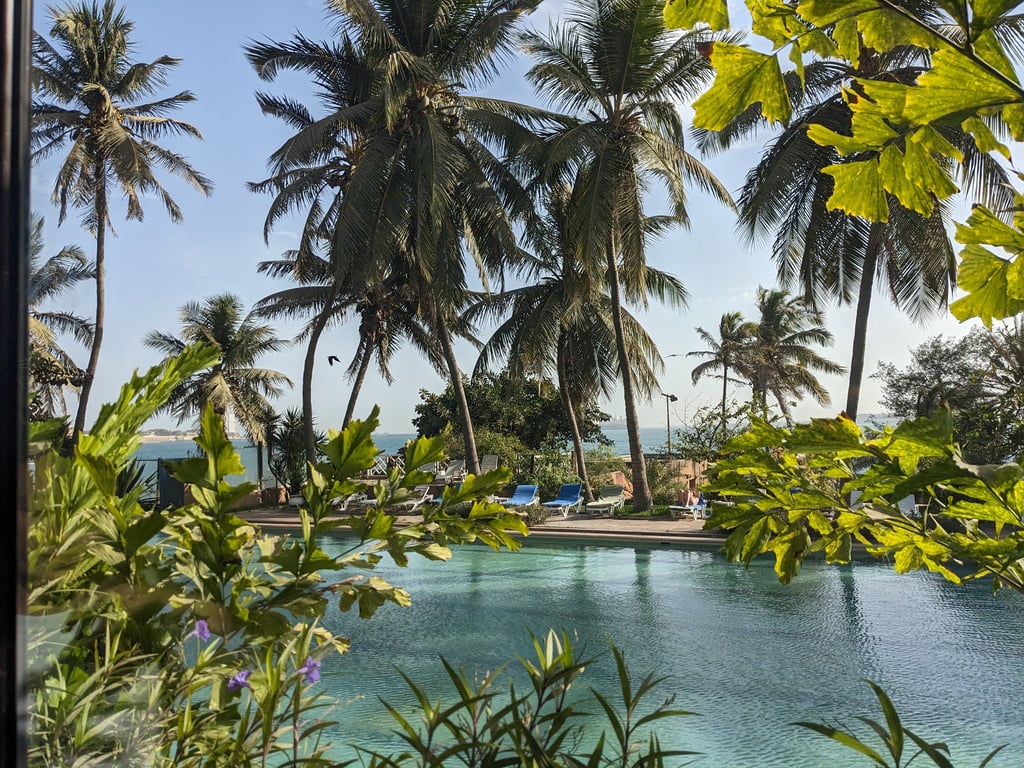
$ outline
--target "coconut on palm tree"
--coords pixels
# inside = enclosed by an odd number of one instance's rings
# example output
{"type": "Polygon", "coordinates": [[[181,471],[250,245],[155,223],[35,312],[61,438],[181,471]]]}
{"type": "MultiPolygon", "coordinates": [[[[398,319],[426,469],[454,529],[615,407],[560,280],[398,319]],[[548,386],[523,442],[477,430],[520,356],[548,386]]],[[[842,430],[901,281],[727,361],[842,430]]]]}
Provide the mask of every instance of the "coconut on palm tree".
{"type": "Polygon", "coordinates": [[[174,414],[179,424],[191,419],[199,420],[208,402],[221,414],[232,414],[255,445],[266,444],[266,423],[273,411],[270,400],[280,395],[283,386],[291,386],[291,382],[283,373],[255,366],[257,361],[266,354],[282,349],[288,342],[275,336],[271,326],[258,323],[254,317],[245,314],[241,301],[229,293],[206,298],[202,303],[188,303],[179,310],[181,325],[180,334],[152,331],[145,337],[144,344],[171,356],[179,354],[186,346],[197,343],[213,344],[221,351],[221,359],[215,366],[188,379],[173,391],[164,409],[174,414]]]}
{"type": "Polygon", "coordinates": [[[78,245],[66,246],[42,262],[41,255],[44,247],[42,238],[43,218],[34,217],[30,236],[29,267],[27,301],[29,312],[28,328],[30,361],[29,371],[32,417],[39,419],[50,418],[59,413],[66,415],[64,388],[80,386],[84,373],[60,344],[58,338],[62,334],[69,335],[84,345],[92,343],[93,325],[88,320],[70,312],[43,309],[41,305],[72,289],[83,281],[95,278],[95,268],[78,245]]]}
{"type": "Polygon", "coordinates": [[[569,5],[565,23],[548,34],[525,35],[524,48],[535,61],[527,76],[545,98],[581,117],[579,121],[551,138],[548,173],[573,180],[573,226],[582,258],[602,264],[607,278],[630,445],[635,509],[648,510],[652,505],[636,412],[637,391],[631,370],[622,309],[626,301],[645,308],[649,291],[646,257],[645,194],[652,181],[664,184],[671,206],[670,222],[687,225],[686,198],[688,183],[694,183],[727,205],[732,203],[727,190],[684,147],[684,127],[676,105],[693,98],[710,82],[713,70],[698,49],[712,38],[706,30],[672,34],[665,29],[660,0],[578,0],[569,5]]]}
{"type": "MultiPolygon", "coordinates": [[[[887,195],[888,221],[872,222],[827,208],[834,186],[834,177],[821,173],[825,167],[864,160],[858,153],[840,154],[835,147],[820,145],[807,136],[809,126],[821,126],[843,136],[851,133],[851,113],[842,96],[852,79],[907,83],[915,81],[930,65],[929,51],[904,45],[881,53],[863,47],[857,65],[830,59],[807,64],[802,82],[794,73],[789,76],[789,89],[793,102],[793,115],[785,128],[768,144],[757,165],[749,171],[739,196],[741,234],[750,242],[770,240],[781,286],[798,291],[817,308],[831,302],[856,305],[846,412],[853,419],[858,413],[871,302],[876,290],[883,292],[898,309],[918,321],[943,311],[956,280],[956,258],[948,233],[951,228],[950,205],[939,202],[927,216],[902,207],[893,195],[887,195]]],[[[998,211],[1013,209],[1013,191],[1002,165],[977,147],[972,137],[957,125],[933,126],[964,155],[958,171],[965,195],[998,211]]],[[[723,132],[697,134],[702,149],[712,151],[726,147],[767,125],[756,110],[748,110],[723,132]]],[[[1020,38],[1020,15],[992,20],[999,33],[1020,38]]],[[[901,0],[910,13],[926,16],[938,5],[932,0],[901,0]]]]}
{"type": "Polygon", "coordinates": [[[134,26],[112,0],[105,0],[102,5],[85,2],[50,8],[52,42],[40,34],[33,35],[32,78],[34,95],[31,112],[33,160],[37,161],[67,148],[67,153],[57,173],[52,198],[58,206],[62,223],[70,207],[81,209],[84,226],[95,236],[96,298],[95,329],[79,400],[72,440],[82,431],[103,337],[105,309],[105,239],[111,216],[110,195],[121,194],[127,202],[127,219],[143,220],[142,196],[158,196],[173,221],[181,221],[181,211],[156,176],[160,170],[178,177],[200,192],[209,195],[213,185],[181,156],[154,143],[159,139],[183,134],[201,138],[199,132],[189,124],[166,116],[195,98],[188,90],[152,101],[143,101],[163,86],[170,71],[181,61],[165,55],[145,64],[130,60],[134,26]]]}

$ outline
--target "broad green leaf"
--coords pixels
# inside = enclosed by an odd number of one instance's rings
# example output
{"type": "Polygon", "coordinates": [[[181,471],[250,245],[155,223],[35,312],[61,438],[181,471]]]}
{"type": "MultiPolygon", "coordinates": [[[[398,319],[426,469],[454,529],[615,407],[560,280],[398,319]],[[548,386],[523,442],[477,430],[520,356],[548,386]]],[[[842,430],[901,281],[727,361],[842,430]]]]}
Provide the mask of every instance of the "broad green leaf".
{"type": "Polygon", "coordinates": [[[372,435],[379,425],[379,407],[375,405],[366,420],[352,420],[343,431],[329,430],[327,442],[322,448],[324,454],[333,466],[336,473],[342,476],[351,476],[371,467],[378,451],[372,440],[372,435]]]}
{"type": "Polygon", "coordinates": [[[916,211],[924,216],[930,214],[933,208],[933,199],[924,184],[918,183],[918,179],[912,176],[907,167],[907,159],[896,145],[889,145],[883,149],[879,157],[879,169],[883,179],[884,188],[898,199],[901,205],[905,208],[916,211]]]}
{"type": "Polygon", "coordinates": [[[962,152],[933,127],[925,125],[915,129],[908,135],[908,140],[919,146],[929,153],[936,153],[943,156],[954,159],[958,162],[962,162],[964,158],[962,152]]]}
{"type": "Polygon", "coordinates": [[[117,468],[112,461],[105,456],[86,454],[80,448],[76,452],[76,459],[85,467],[92,481],[103,496],[113,496],[116,492],[117,477],[118,473],[117,468]]]}
{"type": "Polygon", "coordinates": [[[903,116],[909,122],[915,124],[929,124],[938,122],[950,117],[959,117],[958,122],[967,116],[989,107],[998,107],[1020,102],[1020,97],[1013,87],[1004,82],[977,63],[958,53],[942,48],[933,54],[932,67],[919,77],[917,87],[911,88],[907,93],[903,116]]]}
{"type": "Polygon", "coordinates": [[[124,541],[126,553],[131,556],[141,547],[154,538],[163,528],[165,524],[164,513],[159,510],[154,510],[149,515],[139,518],[126,529],[124,536],[124,541]]]}
{"type": "MultiPolygon", "coordinates": [[[[915,134],[905,143],[903,171],[904,179],[913,181],[919,190],[925,190],[941,200],[956,194],[959,189],[929,151],[920,143],[913,139],[919,134],[915,134]]],[[[932,204],[923,205],[917,204],[917,196],[911,195],[906,202],[900,200],[903,206],[927,216],[932,210],[932,204]],[[912,201],[916,205],[909,205],[912,201]]],[[[887,186],[887,190],[895,194],[895,189],[891,189],[887,186]]]]}
{"type": "Polygon", "coordinates": [[[668,0],[665,5],[663,14],[666,27],[670,29],[691,29],[704,22],[714,30],[724,30],[729,28],[728,4],[726,0],[668,0]]]}
{"type": "MultiPolygon", "coordinates": [[[[980,206],[973,209],[966,222],[956,226],[956,240],[965,245],[977,244],[1004,248],[1012,254],[1024,252],[1024,232],[1007,224],[986,207],[980,206]]],[[[1023,201],[1018,199],[1018,204],[1023,201]]]]}
{"type": "Polygon", "coordinates": [[[929,29],[915,23],[886,3],[879,0],[801,0],[796,11],[806,20],[819,28],[847,20],[855,20],[864,46],[879,51],[888,50],[900,45],[918,45],[924,47],[935,47],[940,41],[939,35],[929,29]]]}
{"type": "Polygon", "coordinates": [[[858,67],[861,50],[860,36],[855,18],[848,18],[837,21],[832,28],[832,38],[835,42],[837,52],[840,57],[847,59],[854,68],[858,67]]]}
{"type": "Polygon", "coordinates": [[[810,139],[821,146],[833,146],[843,156],[879,148],[900,135],[883,119],[881,112],[876,108],[868,108],[855,108],[851,123],[851,136],[840,134],[816,123],[810,125],[807,130],[807,134],[810,139]]]}
{"type": "MultiPolygon", "coordinates": [[[[781,47],[787,44],[807,31],[807,27],[797,15],[794,7],[783,0],[747,0],[747,6],[752,18],[752,24],[751,29],[754,34],[766,38],[776,47],[781,47]]],[[[793,47],[798,50],[797,46],[793,47]]]]}
{"type": "Polygon", "coordinates": [[[722,130],[739,114],[752,104],[760,104],[763,116],[770,122],[787,122],[792,112],[788,93],[778,60],[775,55],[757,52],[745,47],[718,42],[714,47],[711,59],[718,73],[712,87],[693,103],[695,112],[694,123],[696,127],[711,130],[722,130]]]}
{"type": "Polygon", "coordinates": [[[877,159],[870,159],[826,167],[821,171],[835,178],[835,191],[825,206],[830,210],[841,210],[852,216],[860,216],[871,221],[888,222],[888,206],[877,159]]]}
{"type": "Polygon", "coordinates": [[[1018,81],[1013,65],[1002,42],[992,29],[979,30],[977,20],[972,26],[975,33],[973,40],[974,53],[996,70],[1013,82],[1018,81]]]}
{"type": "Polygon", "coordinates": [[[1024,141],[1024,103],[1014,103],[1004,107],[1001,113],[1001,117],[1006,124],[1014,140],[1019,141],[1024,141]]]}
{"type": "Polygon", "coordinates": [[[969,294],[950,304],[950,312],[961,321],[977,317],[989,328],[993,319],[1004,319],[1024,312],[1024,295],[1021,291],[1023,266],[1019,257],[1012,262],[997,256],[983,247],[976,245],[968,245],[961,251],[961,261],[958,274],[958,285],[969,294]],[[1016,290],[1011,294],[1011,285],[1016,290]]]}

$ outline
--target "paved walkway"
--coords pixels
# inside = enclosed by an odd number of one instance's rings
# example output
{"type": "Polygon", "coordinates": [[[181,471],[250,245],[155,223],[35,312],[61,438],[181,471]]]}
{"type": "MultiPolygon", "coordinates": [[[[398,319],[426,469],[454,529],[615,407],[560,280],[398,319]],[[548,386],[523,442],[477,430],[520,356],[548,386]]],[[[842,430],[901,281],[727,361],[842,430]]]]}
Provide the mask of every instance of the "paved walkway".
{"type": "MultiPolygon", "coordinates": [[[[703,530],[705,520],[695,520],[691,517],[675,519],[669,517],[641,518],[602,517],[572,513],[566,518],[556,515],[549,516],[545,522],[531,529],[531,534],[540,537],[559,537],[623,541],[660,539],[668,541],[719,544],[724,540],[721,535],[703,530]]],[[[266,526],[288,526],[297,524],[298,520],[295,511],[287,506],[279,508],[251,510],[239,513],[241,517],[254,523],[266,526]]],[[[421,521],[421,515],[398,515],[399,524],[410,524],[421,521]]]]}

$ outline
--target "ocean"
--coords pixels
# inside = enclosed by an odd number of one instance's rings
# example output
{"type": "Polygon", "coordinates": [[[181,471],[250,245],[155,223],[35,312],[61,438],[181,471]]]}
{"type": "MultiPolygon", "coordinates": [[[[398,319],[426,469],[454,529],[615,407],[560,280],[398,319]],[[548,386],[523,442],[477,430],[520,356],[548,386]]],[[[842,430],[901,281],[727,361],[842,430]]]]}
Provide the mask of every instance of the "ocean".
{"type": "MultiPolygon", "coordinates": [[[[136,452],[134,458],[151,463],[154,471],[158,459],[180,459],[197,455],[198,451],[193,441],[189,439],[144,443],[136,452]]],[[[232,477],[232,481],[243,482],[257,482],[256,449],[245,439],[233,441],[246,470],[245,475],[232,477]]],[[[387,453],[397,453],[403,449],[407,441],[416,437],[414,433],[376,433],[373,438],[377,447],[387,453]]],[[[664,428],[654,427],[647,427],[640,430],[644,451],[651,454],[665,449],[666,435],[664,428]]],[[[628,435],[625,426],[605,426],[602,431],[612,443],[611,450],[617,454],[625,455],[629,453],[628,435]]],[[[265,467],[264,472],[265,479],[269,477],[269,472],[265,467]]]]}

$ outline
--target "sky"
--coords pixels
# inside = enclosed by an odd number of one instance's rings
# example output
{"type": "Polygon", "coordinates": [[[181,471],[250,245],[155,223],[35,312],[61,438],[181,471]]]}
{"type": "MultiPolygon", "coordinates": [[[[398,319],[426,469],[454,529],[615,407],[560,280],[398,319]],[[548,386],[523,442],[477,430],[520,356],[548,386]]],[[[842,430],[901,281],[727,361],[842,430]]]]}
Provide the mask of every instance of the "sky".
{"type": "MultiPolygon", "coordinates": [[[[290,134],[284,123],[262,115],[255,98],[256,91],[290,95],[315,108],[315,97],[302,76],[286,72],[270,84],[259,79],[244,57],[242,47],[248,40],[286,40],[297,32],[319,41],[332,35],[321,0],[129,0],[121,4],[135,24],[133,60],[146,62],[165,54],[183,59],[160,97],[190,89],[197,98],[174,115],[199,128],[204,140],[178,139],[161,142],[184,156],[216,185],[211,197],[202,196],[172,176],[164,176],[165,186],[182,209],[184,223],[171,224],[159,199],[144,199],[145,222],[125,222],[123,200],[111,199],[115,235],[107,238],[107,315],[104,341],[89,410],[90,423],[102,403],[111,401],[132,371],[158,364],[161,354],[142,345],[150,330],[177,332],[179,307],[226,291],[238,295],[247,307],[290,283],[256,274],[257,262],[275,258],[297,244],[298,223],[282,221],[265,243],[262,228],[271,197],[248,192],[246,183],[267,177],[266,159],[290,134]]],[[[685,354],[704,348],[695,331],[697,325],[715,333],[722,313],[738,310],[754,320],[757,287],[776,285],[767,242],[746,247],[734,233],[735,214],[694,189],[689,202],[691,226],[668,234],[648,250],[649,264],[679,276],[691,296],[687,309],[653,306],[636,312],[666,358],[660,391],[677,397],[668,418],[673,428],[683,426],[698,407],[720,400],[721,381],[707,378],[694,387],[689,373],[698,361],[685,354]]],[[[968,329],[947,314],[917,324],[900,314],[877,292],[872,303],[860,413],[878,412],[879,382],[871,377],[880,361],[906,366],[910,349],[936,334],[960,335],[968,329]]],[[[374,403],[381,405],[381,431],[410,433],[419,390],[440,391],[445,382],[414,350],[400,350],[392,367],[395,382],[389,386],[371,369],[356,408],[357,416],[367,414],[374,403]]],[[[356,350],[357,327],[351,323],[331,328],[321,339],[314,376],[314,413],[321,429],[340,425],[351,388],[342,371],[325,363],[329,354],[348,362],[356,350]]],[[[44,256],[75,242],[91,253],[95,246],[73,210],[61,226],[50,198],[60,154],[33,168],[32,201],[34,212],[44,217],[44,256]]],[[[735,193],[771,135],[766,134],[748,145],[703,161],[735,193]]],[[[486,95],[535,104],[542,104],[523,76],[528,64],[522,59],[511,60],[486,95]]],[[[304,347],[299,345],[263,358],[260,365],[286,373],[296,385],[276,402],[279,410],[298,406],[304,347]]],[[[853,308],[827,308],[825,322],[835,336],[835,345],[822,354],[848,366],[852,340],[853,308]]],[[[805,399],[793,412],[800,419],[836,415],[845,403],[846,377],[821,376],[833,399],[829,407],[805,399]]],[[[86,286],[48,306],[92,316],[95,304],[92,286],[86,286]]],[[[641,426],[665,426],[667,401],[656,394],[654,401],[637,405],[641,426]]],[[[543,31],[557,21],[562,4],[546,0],[526,23],[543,31]]],[[[461,368],[471,372],[477,357],[472,346],[464,342],[457,347],[461,368]]],[[[46,3],[35,3],[36,31],[47,32],[46,3]]],[[[290,339],[299,331],[299,323],[274,322],[279,336],[290,339]]],[[[599,405],[615,418],[624,414],[620,395],[599,405]]],[[[667,213],[662,197],[653,193],[647,213],[667,213]]],[[[66,346],[83,367],[89,353],[69,340],[66,346]]],[[[150,427],[176,428],[174,418],[162,414],[151,421],[150,427]]]]}

